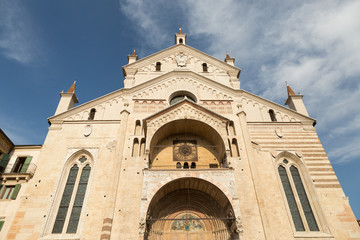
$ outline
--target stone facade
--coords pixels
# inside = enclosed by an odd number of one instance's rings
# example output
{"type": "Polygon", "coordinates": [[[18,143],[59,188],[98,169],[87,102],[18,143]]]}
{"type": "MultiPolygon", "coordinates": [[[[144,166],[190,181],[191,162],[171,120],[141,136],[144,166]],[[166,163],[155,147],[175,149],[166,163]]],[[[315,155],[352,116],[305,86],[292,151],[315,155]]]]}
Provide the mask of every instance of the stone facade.
{"type": "Polygon", "coordinates": [[[15,147],[11,153],[5,172],[1,175],[2,183],[1,196],[5,196],[5,189],[11,186],[22,185],[16,194],[0,199],[0,221],[4,222],[0,235],[1,239],[28,240],[73,239],[237,239],[360,239],[360,229],[314,128],[315,120],[308,116],[301,96],[289,93],[289,109],[240,89],[240,70],[234,66],[234,59],[227,56],[224,62],[188,46],[186,42],[186,34],[180,32],[175,35],[175,45],[152,55],[139,60],[135,52],[128,56],[129,64],[123,67],[125,88],[78,106],[73,106],[77,102],[74,83],[67,93],[61,93],[61,99],[55,115],[49,118],[50,125],[48,134],[42,146],[15,147]]]}

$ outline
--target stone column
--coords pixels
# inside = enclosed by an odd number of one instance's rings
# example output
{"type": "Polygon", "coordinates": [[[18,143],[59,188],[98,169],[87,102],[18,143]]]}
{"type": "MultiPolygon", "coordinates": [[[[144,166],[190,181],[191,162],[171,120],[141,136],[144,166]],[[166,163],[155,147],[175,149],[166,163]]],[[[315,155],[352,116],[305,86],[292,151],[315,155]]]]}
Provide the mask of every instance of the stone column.
{"type": "Polygon", "coordinates": [[[130,113],[125,109],[121,113],[121,120],[120,124],[119,129],[116,135],[117,142],[116,146],[116,150],[114,153],[113,161],[115,161],[115,167],[114,171],[115,175],[114,178],[115,180],[113,184],[110,192],[106,199],[107,203],[102,209],[104,211],[103,218],[103,222],[102,233],[99,240],[108,240],[110,239],[116,203],[118,201],[117,197],[116,199],[119,186],[119,182],[121,171],[122,162],[124,147],[126,139],[126,133],[127,127],[128,117],[130,113]]]}
{"type": "Polygon", "coordinates": [[[275,239],[273,235],[269,224],[266,217],[265,211],[264,200],[261,196],[261,192],[258,190],[261,183],[260,180],[262,179],[257,176],[257,172],[256,167],[254,155],[251,139],[247,124],[246,113],[242,109],[240,105],[239,110],[241,111],[237,115],[240,123],[240,127],[243,140],[244,141],[246,158],[248,159],[249,168],[253,184],[254,191],[260,216],[263,229],[264,239],[275,239]]]}

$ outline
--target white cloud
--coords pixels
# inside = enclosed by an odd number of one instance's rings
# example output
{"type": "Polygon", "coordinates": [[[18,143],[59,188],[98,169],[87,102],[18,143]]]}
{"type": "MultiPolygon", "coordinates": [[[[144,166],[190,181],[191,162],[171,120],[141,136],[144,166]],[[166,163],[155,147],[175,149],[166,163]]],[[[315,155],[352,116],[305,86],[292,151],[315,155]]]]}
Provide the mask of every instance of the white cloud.
{"type": "Polygon", "coordinates": [[[36,40],[30,18],[27,12],[20,3],[19,1],[13,0],[0,0],[0,54],[1,54],[10,59],[14,60],[23,64],[26,64],[33,60],[34,56],[37,55],[38,48],[36,44],[36,40]]]}
{"type": "MultiPolygon", "coordinates": [[[[360,157],[360,153],[353,151],[349,154],[349,146],[353,147],[360,144],[360,139],[355,136],[360,130],[358,115],[360,111],[360,80],[360,2],[355,0],[295,1],[244,1],[226,0],[222,1],[212,0],[206,1],[184,0],[182,9],[176,8],[173,13],[182,10],[188,24],[187,28],[189,36],[201,37],[210,45],[204,46],[204,50],[222,59],[227,49],[231,56],[236,58],[237,65],[244,70],[240,78],[242,87],[271,100],[282,103],[286,96],[285,80],[295,91],[304,94],[304,101],[310,114],[319,120],[317,129],[330,146],[337,149],[330,152],[334,160],[340,162],[345,161],[341,154],[347,154],[346,160],[354,159],[360,157]],[[342,141],[338,142],[340,136],[342,141]]],[[[163,24],[159,21],[161,12],[155,8],[148,8],[142,0],[138,0],[133,3],[129,2],[127,11],[135,14],[130,18],[137,18],[143,34],[163,35],[162,31],[163,24]]],[[[151,1],[151,5],[158,6],[159,2],[151,1]]],[[[152,44],[159,45],[155,40],[152,44]]]]}
{"type": "Polygon", "coordinates": [[[169,41],[169,34],[163,27],[164,23],[161,23],[160,16],[166,13],[162,7],[167,1],[157,1],[131,0],[120,0],[120,9],[129,19],[137,24],[137,31],[141,37],[142,41],[140,41],[141,46],[145,44],[146,48],[157,46],[156,47],[162,46],[169,41]]]}

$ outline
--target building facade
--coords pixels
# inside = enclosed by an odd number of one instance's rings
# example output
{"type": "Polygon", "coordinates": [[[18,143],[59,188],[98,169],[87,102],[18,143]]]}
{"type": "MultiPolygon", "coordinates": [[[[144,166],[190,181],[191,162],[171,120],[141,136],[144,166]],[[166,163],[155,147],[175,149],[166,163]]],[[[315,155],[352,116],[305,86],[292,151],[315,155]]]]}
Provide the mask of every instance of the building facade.
{"type": "Polygon", "coordinates": [[[86,239],[146,239],[151,240],[184,239],[285,239],[360,239],[360,230],[357,222],[314,128],[316,121],[308,115],[301,96],[296,94],[288,85],[288,98],[285,107],[240,89],[240,69],[234,66],[234,59],[227,54],[223,62],[187,45],[186,35],[180,31],[175,35],[175,45],[139,60],[135,52],[128,56],[129,63],[123,67],[124,88],[75,107],[75,82],[66,93],[62,92],[59,104],[54,116],[48,119],[50,125],[48,134],[42,146],[16,146],[9,152],[2,155],[3,172],[1,176],[0,204],[1,238],[21,240],[28,239],[61,239],[65,240],[86,239]]]}

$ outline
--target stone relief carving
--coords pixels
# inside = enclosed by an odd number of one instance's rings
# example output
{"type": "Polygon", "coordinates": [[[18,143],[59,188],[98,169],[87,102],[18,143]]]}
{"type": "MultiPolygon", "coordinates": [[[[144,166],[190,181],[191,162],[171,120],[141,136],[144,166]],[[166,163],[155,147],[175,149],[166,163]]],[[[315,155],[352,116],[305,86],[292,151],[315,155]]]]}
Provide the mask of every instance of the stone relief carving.
{"type": "Polygon", "coordinates": [[[278,126],[275,130],[276,135],[280,138],[284,137],[283,136],[283,132],[281,128],[279,127],[278,126]]]}
{"type": "Polygon", "coordinates": [[[235,184],[233,180],[230,181],[228,186],[233,198],[236,197],[235,188],[235,184]]]}
{"type": "Polygon", "coordinates": [[[210,125],[214,126],[216,129],[221,126],[225,127],[223,122],[221,120],[214,118],[214,117],[207,114],[186,104],[183,105],[161,116],[153,121],[155,127],[159,127],[163,125],[171,119],[172,120],[187,118],[206,122],[210,125]]]}
{"type": "Polygon", "coordinates": [[[86,125],[83,132],[83,135],[86,137],[90,136],[90,135],[92,132],[92,126],[90,125],[86,125]]]}
{"type": "Polygon", "coordinates": [[[139,235],[142,235],[140,236],[144,235],[146,226],[146,222],[144,218],[142,217],[139,223],[139,235]]]}
{"type": "Polygon", "coordinates": [[[152,99],[154,95],[161,96],[165,96],[168,91],[167,88],[171,91],[171,89],[179,89],[179,87],[183,89],[184,86],[188,86],[189,89],[199,88],[200,92],[199,97],[206,96],[206,98],[217,99],[214,101],[221,100],[219,101],[226,100],[232,100],[232,97],[228,94],[223,93],[220,91],[208,86],[206,86],[200,82],[191,78],[177,77],[178,78],[169,79],[150,87],[146,89],[141,92],[137,92],[133,95],[133,99],[142,99],[151,97],[152,99]]]}
{"type": "Polygon", "coordinates": [[[243,227],[242,222],[240,217],[238,217],[240,216],[236,217],[235,221],[236,227],[236,232],[238,233],[242,233],[243,231],[243,227]]]}
{"type": "Polygon", "coordinates": [[[116,145],[117,141],[116,140],[112,140],[114,141],[109,142],[106,146],[107,149],[111,152],[116,149],[116,145]]]}
{"type": "Polygon", "coordinates": [[[176,58],[177,63],[178,67],[185,67],[186,65],[187,60],[187,56],[182,53],[181,53],[177,55],[176,58]]]}

